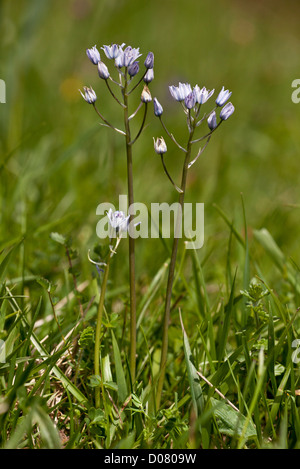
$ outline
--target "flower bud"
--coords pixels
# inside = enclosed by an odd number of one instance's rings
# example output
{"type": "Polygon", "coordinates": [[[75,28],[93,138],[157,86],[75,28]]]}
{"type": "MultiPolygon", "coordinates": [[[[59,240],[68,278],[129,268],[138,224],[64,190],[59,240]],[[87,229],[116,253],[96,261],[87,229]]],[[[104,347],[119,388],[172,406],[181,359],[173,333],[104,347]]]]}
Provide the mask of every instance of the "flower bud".
{"type": "Polygon", "coordinates": [[[187,95],[184,101],[185,105],[187,109],[191,109],[195,106],[196,102],[196,99],[195,94],[193,91],[187,95]]]}
{"type": "Polygon", "coordinates": [[[110,75],[107,67],[105,63],[101,61],[99,61],[98,64],[98,73],[100,78],[106,80],[108,79],[110,75]]]}
{"type": "Polygon", "coordinates": [[[152,98],[149,88],[145,85],[142,92],[141,97],[142,102],[147,103],[152,101],[152,98]]]}
{"type": "Polygon", "coordinates": [[[147,69],[152,69],[154,65],[154,56],[153,52],[149,52],[145,60],[144,64],[147,69]]]}
{"type": "Polygon", "coordinates": [[[143,78],[144,82],[148,84],[149,83],[154,79],[154,72],[152,67],[150,70],[149,68],[143,78]]]}
{"type": "Polygon", "coordinates": [[[158,98],[154,98],[153,100],[154,108],[154,112],[155,116],[159,117],[160,116],[161,116],[163,112],[163,108],[157,99],[158,98]]]}
{"type": "Polygon", "coordinates": [[[100,54],[96,46],[96,45],[90,49],[86,49],[86,53],[88,57],[93,64],[97,65],[100,60],[100,54]]]}
{"type": "Polygon", "coordinates": [[[167,146],[163,138],[164,137],[159,137],[161,138],[157,138],[156,141],[153,137],[154,143],[154,148],[156,153],[161,155],[167,152],[167,146]]]}
{"type": "Polygon", "coordinates": [[[223,85],[222,89],[219,94],[216,100],[216,104],[221,107],[223,106],[230,97],[232,93],[233,92],[229,92],[229,90],[225,90],[223,85]]]}
{"type": "Polygon", "coordinates": [[[214,110],[209,116],[207,120],[207,122],[208,126],[211,131],[215,129],[217,126],[217,122],[216,113],[214,110]]]}
{"type": "Polygon", "coordinates": [[[96,93],[95,92],[92,88],[84,87],[84,93],[83,93],[79,90],[82,96],[85,100],[86,102],[90,104],[94,104],[97,99],[96,93]]]}
{"type": "Polygon", "coordinates": [[[220,113],[220,119],[222,120],[226,120],[232,115],[235,110],[235,109],[231,102],[229,102],[223,107],[220,113]]]}
{"type": "Polygon", "coordinates": [[[138,74],[139,70],[139,66],[138,62],[134,61],[136,62],[134,62],[130,65],[129,65],[128,69],[128,73],[130,77],[133,77],[138,74]]]}

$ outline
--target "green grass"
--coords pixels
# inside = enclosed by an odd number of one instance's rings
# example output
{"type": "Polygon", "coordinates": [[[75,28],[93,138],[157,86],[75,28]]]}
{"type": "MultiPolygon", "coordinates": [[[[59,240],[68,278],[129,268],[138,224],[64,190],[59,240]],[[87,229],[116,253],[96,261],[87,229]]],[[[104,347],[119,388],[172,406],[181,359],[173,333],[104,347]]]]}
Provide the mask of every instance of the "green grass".
{"type": "MultiPolygon", "coordinates": [[[[3,35],[0,76],[7,84],[7,102],[0,107],[0,339],[5,342],[5,360],[0,360],[0,444],[2,448],[191,448],[271,448],[296,449],[300,448],[299,373],[293,341],[300,338],[299,305],[299,157],[298,106],[291,101],[291,82],[298,77],[299,60],[295,41],[299,41],[296,5],[285,8],[278,2],[242,6],[232,1],[212,7],[206,2],[190,2],[185,9],[180,1],[152,2],[142,6],[137,2],[76,2],[20,1],[17,5],[7,0],[0,4],[0,18],[3,35]],[[128,242],[122,240],[116,256],[112,259],[106,292],[101,343],[101,377],[95,376],[93,363],[97,308],[103,276],[88,259],[88,251],[95,260],[100,251],[96,230],[98,203],[107,202],[118,204],[118,195],[127,192],[123,137],[99,125],[95,115],[79,95],[78,88],[91,84],[99,96],[99,107],[120,128],[123,123],[111,99],[85,55],[86,47],[122,41],[142,49],[143,58],[149,49],[155,53],[155,78],[150,90],[164,106],[167,124],[181,142],[186,139],[181,111],[168,97],[168,85],[184,81],[218,89],[223,85],[233,91],[231,99],[237,111],[217,133],[189,175],[186,202],[205,202],[205,242],[202,250],[188,250],[180,242],[173,289],[167,368],[160,408],[156,409],[155,388],[159,376],[162,323],[171,240],[141,239],[136,241],[137,333],[136,381],[131,382],[129,329],[128,242]],[[95,408],[95,387],[101,385],[101,407],[95,408]]],[[[148,124],[134,151],[135,199],[146,204],[177,201],[176,193],[165,176],[158,156],[154,153],[152,137],[164,132],[149,112],[148,124]]],[[[180,176],[181,155],[169,141],[165,161],[176,182],[180,176]]]]}

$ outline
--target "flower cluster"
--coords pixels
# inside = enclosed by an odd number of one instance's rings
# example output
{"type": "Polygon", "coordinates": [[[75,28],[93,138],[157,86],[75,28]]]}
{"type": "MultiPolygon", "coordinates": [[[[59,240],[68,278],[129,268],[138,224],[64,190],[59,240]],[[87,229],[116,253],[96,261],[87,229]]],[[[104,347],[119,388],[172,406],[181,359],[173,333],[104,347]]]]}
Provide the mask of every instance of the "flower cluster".
{"type": "MultiPolygon", "coordinates": [[[[227,120],[233,113],[235,109],[231,102],[227,102],[232,93],[223,86],[215,101],[215,108],[199,120],[198,120],[201,107],[204,104],[213,96],[215,90],[208,90],[204,85],[201,89],[197,84],[193,87],[188,83],[182,83],[180,81],[178,86],[172,85],[168,87],[171,95],[174,100],[180,102],[183,106],[184,112],[189,116],[187,120],[190,134],[193,134],[196,128],[206,119],[210,132],[209,134],[199,139],[192,142],[192,144],[205,138],[210,138],[211,133],[217,129],[221,122],[227,120]],[[221,108],[219,115],[219,122],[217,122],[216,109],[221,108]]],[[[155,96],[153,100],[154,108],[154,112],[155,116],[159,117],[165,130],[170,137],[177,145],[180,149],[185,151],[177,142],[172,134],[167,129],[162,120],[163,107],[155,96]]],[[[165,153],[167,149],[165,142],[161,145],[162,139],[154,140],[154,149],[159,154],[165,153]]]]}
{"type": "Polygon", "coordinates": [[[139,48],[134,48],[130,46],[125,47],[125,43],[120,44],[104,45],[100,48],[101,54],[96,45],[90,48],[86,49],[86,55],[93,65],[97,66],[98,76],[105,82],[109,92],[126,113],[127,124],[125,124],[125,130],[120,130],[115,127],[105,119],[96,106],[97,95],[92,87],[84,87],[80,93],[87,103],[92,104],[100,118],[104,121],[104,125],[108,126],[120,133],[128,136],[128,143],[133,143],[140,135],[144,127],[145,123],[147,108],[147,104],[153,100],[148,86],[154,77],[154,56],[153,52],[149,52],[144,61],[144,70],[136,84],[129,90],[129,86],[134,78],[138,75],[140,70],[139,59],[142,55],[139,48]],[[144,115],[140,129],[136,137],[132,141],[128,133],[128,123],[138,112],[144,104],[144,115]],[[144,84],[143,89],[140,96],[141,100],[140,104],[136,110],[130,117],[127,115],[128,107],[128,101],[129,95],[143,82],[144,84]],[[108,65],[103,61],[106,59],[113,61],[115,70],[117,73],[117,78],[113,78],[108,65]],[[112,86],[116,86],[121,92],[121,97],[118,97],[112,86]]]}
{"type": "MultiPolygon", "coordinates": [[[[189,139],[186,149],[178,143],[173,134],[169,132],[162,119],[163,111],[163,107],[155,96],[153,100],[154,110],[155,116],[159,117],[163,127],[167,134],[176,145],[188,156],[187,160],[189,160],[192,146],[195,143],[206,140],[205,144],[198,152],[195,158],[188,162],[188,169],[192,166],[203,152],[210,140],[212,134],[219,126],[222,122],[227,120],[233,113],[235,109],[232,103],[228,101],[232,93],[223,86],[215,101],[215,107],[201,118],[199,116],[202,105],[206,103],[213,95],[215,90],[208,90],[204,85],[201,89],[197,84],[193,87],[188,83],[183,83],[179,82],[178,86],[173,85],[169,86],[169,90],[172,97],[175,101],[180,102],[187,117],[187,124],[189,132],[189,139]],[[196,129],[206,120],[210,132],[199,138],[195,139],[194,134],[196,129]],[[219,122],[218,122],[216,110],[220,107],[219,122]]],[[[162,136],[154,140],[154,151],[161,156],[164,170],[166,174],[177,190],[181,193],[182,189],[175,184],[167,170],[164,161],[163,156],[167,151],[167,146],[162,136]]]]}

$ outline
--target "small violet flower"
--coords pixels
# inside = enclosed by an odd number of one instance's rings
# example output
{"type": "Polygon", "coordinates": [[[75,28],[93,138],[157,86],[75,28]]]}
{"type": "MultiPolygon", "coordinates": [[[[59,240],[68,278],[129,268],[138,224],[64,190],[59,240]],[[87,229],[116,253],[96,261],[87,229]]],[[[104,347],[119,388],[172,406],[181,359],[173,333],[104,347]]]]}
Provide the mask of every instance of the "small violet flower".
{"type": "Polygon", "coordinates": [[[161,155],[167,152],[167,146],[163,137],[158,138],[155,140],[153,136],[154,144],[154,148],[156,153],[161,155]]]}
{"type": "Polygon", "coordinates": [[[102,48],[104,51],[107,58],[112,59],[116,59],[120,52],[121,50],[123,53],[122,48],[124,47],[125,43],[124,43],[120,46],[116,44],[112,44],[111,46],[105,45],[102,48]]]}
{"type": "Polygon", "coordinates": [[[192,91],[191,85],[187,83],[179,83],[178,87],[174,86],[175,85],[169,86],[169,89],[172,97],[177,101],[183,101],[192,91]]]}
{"type": "Polygon", "coordinates": [[[100,60],[100,54],[96,46],[96,45],[89,49],[86,49],[86,53],[91,62],[95,65],[97,65],[100,60]]]}
{"type": "Polygon", "coordinates": [[[90,87],[91,88],[85,87],[83,87],[84,93],[81,92],[81,90],[79,90],[82,96],[85,100],[86,102],[90,104],[94,104],[97,99],[97,97],[95,91],[90,87]]]}
{"type": "Polygon", "coordinates": [[[226,120],[232,115],[235,110],[235,109],[232,103],[230,102],[223,107],[220,113],[220,119],[222,120],[226,120]]]}
{"type": "Polygon", "coordinates": [[[158,98],[154,98],[153,100],[154,108],[154,112],[155,116],[159,117],[161,116],[163,112],[163,108],[157,99],[158,98]]]}
{"type": "Polygon", "coordinates": [[[139,48],[133,48],[129,46],[123,51],[122,48],[119,48],[119,53],[116,58],[115,61],[115,65],[119,68],[125,67],[129,67],[132,63],[136,61],[138,57],[142,56],[139,52],[139,48]]]}
{"type": "Polygon", "coordinates": [[[216,100],[216,104],[221,107],[227,102],[230,97],[232,93],[233,92],[229,92],[229,90],[225,90],[223,85],[222,89],[219,94],[216,100]]]}
{"type": "Polygon", "coordinates": [[[207,87],[203,87],[201,90],[200,88],[197,84],[194,88],[194,90],[196,97],[196,102],[199,104],[203,104],[213,95],[214,91],[214,89],[210,91],[205,88],[207,87]]]}

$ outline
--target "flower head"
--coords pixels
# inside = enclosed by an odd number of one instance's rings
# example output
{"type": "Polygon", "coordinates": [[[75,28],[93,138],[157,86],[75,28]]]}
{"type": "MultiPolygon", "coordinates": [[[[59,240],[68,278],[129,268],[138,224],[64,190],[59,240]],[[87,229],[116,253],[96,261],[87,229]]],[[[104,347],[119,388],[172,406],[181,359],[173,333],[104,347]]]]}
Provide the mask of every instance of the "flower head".
{"type": "Polygon", "coordinates": [[[130,215],[126,217],[123,211],[117,211],[113,212],[111,208],[110,208],[107,214],[110,226],[115,230],[117,234],[122,232],[126,232],[128,228],[130,215]]]}
{"type": "Polygon", "coordinates": [[[96,45],[89,49],[86,49],[86,53],[88,57],[93,64],[97,65],[100,60],[100,54],[96,46],[96,45]]]}
{"type": "Polygon", "coordinates": [[[156,141],[153,137],[154,143],[154,148],[156,153],[161,155],[167,152],[167,146],[163,137],[159,137],[161,138],[157,138],[156,141]]]}
{"type": "Polygon", "coordinates": [[[97,99],[97,97],[95,91],[91,88],[85,86],[83,87],[84,93],[81,92],[81,90],[79,90],[82,96],[85,100],[86,102],[90,104],[94,104],[97,99]]]}
{"type": "Polygon", "coordinates": [[[222,120],[226,120],[232,115],[235,110],[235,109],[232,103],[230,102],[223,107],[220,113],[220,119],[222,120]]]}
{"type": "Polygon", "coordinates": [[[191,85],[187,83],[179,83],[178,87],[174,86],[175,85],[169,86],[169,89],[172,97],[177,101],[183,101],[192,91],[191,85]]]}
{"type": "Polygon", "coordinates": [[[119,49],[119,54],[116,56],[115,61],[115,65],[119,68],[125,67],[129,67],[132,63],[136,61],[138,57],[142,56],[139,52],[139,48],[133,48],[129,45],[124,51],[121,46],[119,49]]]}
{"type": "Polygon", "coordinates": [[[204,104],[212,95],[214,92],[214,90],[209,91],[204,86],[201,90],[200,88],[197,84],[194,88],[194,90],[196,97],[196,102],[200,104],[204,104]]]}
{"type": "Polygon", "coordinates": [[[104,51],[107,58],[112,59],[116,59],[123,47],[124,47],[125,43],[124,43],[120,46],[116,44],[112,44],[111,46],[105,45],[102,48],[104,51]]]}
{"type": "Polygon", "coordinates": [[[154,112],[155,116],[159,117],[160,116],[161,116],[163,112],[163,108],[157,99],[158,98],[154,98],[153,100],[154,108],[154,112]]]}
{"type": "Polygon", "coordinates": [[[232,93],[233,92],[229,92],[229,90],[225,90],[223,85],[222,89],[219,94],[216,100],[216,104],[221,107],[222,106],[227,102],[230,97],[232,93]]]}

